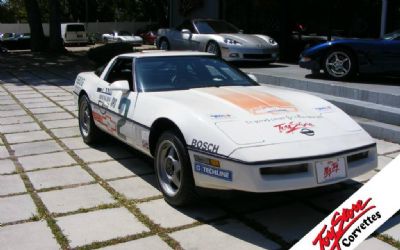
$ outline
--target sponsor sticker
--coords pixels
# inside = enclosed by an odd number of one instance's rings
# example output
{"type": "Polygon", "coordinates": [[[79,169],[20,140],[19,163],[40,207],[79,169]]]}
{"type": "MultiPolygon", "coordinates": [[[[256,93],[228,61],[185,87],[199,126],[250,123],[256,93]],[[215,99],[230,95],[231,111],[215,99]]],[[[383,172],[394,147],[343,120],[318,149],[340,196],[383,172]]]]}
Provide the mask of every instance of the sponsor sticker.
{"type": "Polygon", "coordinates": [[[346,163],[345,158],[341,157],[341,158],[322,161],[317,161],[315,167],[316,167],[317,177],[317,182],[320,184],[337,180],[342,179],[347,177],[346,170],[346,163]]]}
{"type": "Polygon", "coordinates": [[[320,107],[316,107],[315,110],[320,113],[331,113],[333,112],[333,108],[330,106],[324,106],[320,107]]]}
{"type": "Polygon", "coordinates": [[[209,117],[214,120],[219,120],[232,119],[233,117],[232,115],[228,114],[210,114],[209,117]]]}
{"type": "Polygon", "coordinates": [[[300,130],[300,133],[304,134],[309,135],[309,136],[314,135],[314,131],[310,130],[309,128],[315,127],[314,126],[312,123],[308,122],[290,122],[288,123],[283,123],[272,126],[276,128],[277,128],[280,133],[291,134],[292,134],[295,132],[300,130]]]}
{"type": "Polygon", "coordinates": [[[208,152],[217,154],[219,149],[219,145],[218,145],[211,143],[200,140],[194,139],[193,138],[191,146],[197,149],[208,152]]]}
{"type": "Polygon", "coordinates": [[[221,168],[216,168],[199,162],[195,162],[195,171],[199,173],[207,175],[213,177],[221,179],[226,181],[230,181],[230,183],[233,179],[233,175],[232,171],[220,169],[221,168]]]}

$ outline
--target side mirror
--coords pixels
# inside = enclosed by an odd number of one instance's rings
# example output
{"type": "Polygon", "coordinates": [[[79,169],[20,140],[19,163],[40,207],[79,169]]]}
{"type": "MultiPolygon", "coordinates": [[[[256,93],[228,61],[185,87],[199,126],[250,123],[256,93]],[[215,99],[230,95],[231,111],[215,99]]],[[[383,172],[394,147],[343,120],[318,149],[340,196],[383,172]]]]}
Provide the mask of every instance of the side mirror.
{"type": "Polygon", "coordinates": [[[183,29],[182,28],[181,33],[186,34],[191,34],[191,31],[188,29],[183,29]]]}
{"type": "Polygon", "coordinates": [[[258,80],[256,76],[253,74],[249,73],[247,74],[249,78],[256,82],[258,82],[258,80]]]}
{"type": "Polygon", "coordinates": [[[124,93],[128,92],[130,90],[129,83],[127,80],[117,80],[119,81],[114,81],[111,85],[110,87],[111,91],[122,91],[124,93]]]}

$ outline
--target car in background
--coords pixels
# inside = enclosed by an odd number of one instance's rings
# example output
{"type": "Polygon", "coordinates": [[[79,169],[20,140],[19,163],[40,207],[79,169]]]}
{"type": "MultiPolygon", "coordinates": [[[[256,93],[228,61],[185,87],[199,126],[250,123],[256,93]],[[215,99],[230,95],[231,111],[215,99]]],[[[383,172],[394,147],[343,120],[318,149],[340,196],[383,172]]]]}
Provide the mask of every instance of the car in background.
{"type": "Polygon", "coordinates": [[[235,26],[223,20],[205,19],[185,20],[178,28],[166,29],[159,29],[157,36],[157,47],[162,50],[185,50],[202,51],[214,54],[222,58],[227,61],[253,61],[274,62],[278,60],[279,56],[279,47],[277,42],[272,38],[266,35],[248,34],[244,34],[235,26]]]}
{"type": "Polygon", "coordinates": [[[153,31],[145,31],[147,32],[140,33],[139,36],[142,37],[143,41],[144,44],[153,45],[157,44],[156,43],[157,36],[157,32],[153,31]]]}
{"type": "Polygon", "coordinates": [[[348,79],[358,74],[378,74],[382,73],[393,74],[400,74],[400,30],[385,35],[382,39],[340,39],[323,43],[303,51],[299,63],[300,67],[312,70],[313,73],[318,73],[321,69],[329,77],[336,80],[341,80],[348,79]]]}
{"type": "Polygon", "coordinates": [[[0,47],[2,47],[2,51],[11,50],[23,50],[30,49],[30,42],[31,40],[30,33],[4,33],[1,38],[0,41],[0,47]]]}
{"type": "Polygon", "coordinates": [[[65,46],[74,45],[80,45],[80,44],[84,45],[88,44],[88,39],[85,25],[81,23],[62,23],[61,26],[61,36],[63,40],[63,42],[65,46]]]}
{"type": "Polygon", "coordinates": [[[104,43],[111,43],[118,42],[129,43],[135,45],[142,45],[143,43],[143,39],[139,36],[135,36],[132,34],[126,31],[115,31],[117,32],[106,33],[102,35],[102,39],[104,43]]]}
{"type": "Polygon", "coordinates": [[[73,91],[78,108],[79,129],[84,142],[91,144],[104,137],[103,131],[153,158],[157,181],[166,201],[173,205],[184,205],[193,201],[196,197],[195,186],[223,190],[238,190],[252,192],[272,192],[319,187],[344,181],[370,171],[377,166],[376,142],[354,120],[336,106],[316,96],[271,86],[258,84],[248,75],[214,55],[202,52],[154,51],[124,54],[115,57],[97,71],[80,73],[76,78],[73,91]]]}

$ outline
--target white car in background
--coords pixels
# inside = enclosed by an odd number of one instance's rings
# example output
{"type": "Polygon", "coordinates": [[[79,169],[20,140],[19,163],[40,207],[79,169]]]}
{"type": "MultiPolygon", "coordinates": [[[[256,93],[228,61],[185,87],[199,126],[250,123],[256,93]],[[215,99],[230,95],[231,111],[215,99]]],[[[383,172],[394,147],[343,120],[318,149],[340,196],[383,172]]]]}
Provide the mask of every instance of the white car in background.
{"type": "Polygon", "coordinates": [[[119,55],[111,60],[105,68],[97,71],[80,73],[76,79],[74,87],[75,98],[79,107],[79,127],[84,141],[90,144],[103,137],[101,131],[105,132],[153,158],[158,182],[167,202],[174,205],[183,205],[193,201],[196,187],[226,190],[239,190],[253,192],[272,192],[317,187],[344,181],[374,169],[377,165],[376,143],[356,122],[336,106],[318,97],[294,91],[266,85],[261,86],[241,71],[215,56],[205,52],[165,52],[155,51],[119,55]]]}
{"type": "Polygon", "coordinates": [[[106,33],[102,35],[102,41],[105,43],[112,43],[117,42],[130,43],[134,45],[142,45],[143,43],[143,39],[139,36],[135,36],[130,33],[126,31],[120,31],[116,32],[106,33]]]}

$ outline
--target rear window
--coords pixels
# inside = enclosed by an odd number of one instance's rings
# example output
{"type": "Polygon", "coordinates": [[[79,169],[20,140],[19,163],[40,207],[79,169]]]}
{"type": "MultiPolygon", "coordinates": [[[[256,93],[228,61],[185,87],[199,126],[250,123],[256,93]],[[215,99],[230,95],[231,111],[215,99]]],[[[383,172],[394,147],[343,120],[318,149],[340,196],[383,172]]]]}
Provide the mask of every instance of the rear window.
{"type": "Polygon", "coordinates": [[[85,31],[85,29],[84,25],[67,25],[67,30],[68,32],[72,32],[85,31]]]}

